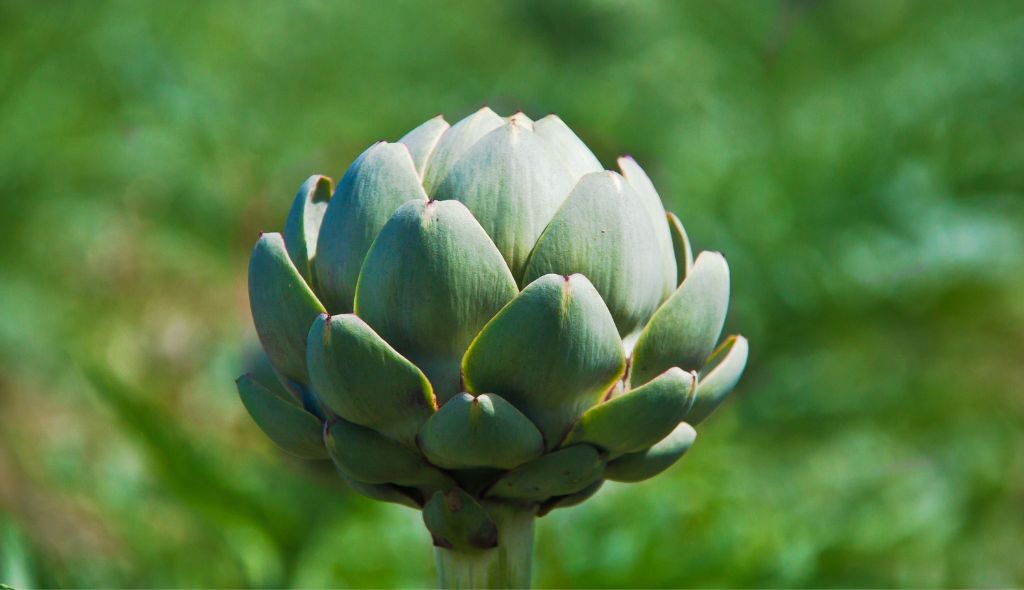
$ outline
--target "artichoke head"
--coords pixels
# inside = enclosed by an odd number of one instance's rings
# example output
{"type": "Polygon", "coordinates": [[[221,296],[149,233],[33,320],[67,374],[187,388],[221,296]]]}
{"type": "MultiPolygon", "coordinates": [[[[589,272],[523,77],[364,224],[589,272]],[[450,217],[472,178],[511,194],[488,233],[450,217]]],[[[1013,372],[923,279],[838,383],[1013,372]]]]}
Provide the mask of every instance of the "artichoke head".
{"type": "Polygon", "coordinates": [[[701,251],[695,258],[680,220],[666,211],[646,172],[630,157],[619,158],[617,171],[607,171],[579,138],[554,114],[535,121],[520,112],[505,119],[486,107],[451,126],[440,117],[429,120],[394,143],[378,142],[361,153],[336,184],[325,176],[310,176],[296,195],[282,233],[262,233],[249,260],[249,288],[252,316],[266,358],[238,381],[239,394],[255,422],[283,449],[304,458],[330,458],[343,478],[369,497],[423,508],[427,524],[439,546],[487,548],[496,542],[484,504],[502,502],[535,508],[540,514],[585,500],[606,480],[640,481],[667,469],[694,443],[696,427],[738,383],[749,349],[743,336],[728,336],[718,348],[729,296],[729,270],[721,254],[701,251]]]}

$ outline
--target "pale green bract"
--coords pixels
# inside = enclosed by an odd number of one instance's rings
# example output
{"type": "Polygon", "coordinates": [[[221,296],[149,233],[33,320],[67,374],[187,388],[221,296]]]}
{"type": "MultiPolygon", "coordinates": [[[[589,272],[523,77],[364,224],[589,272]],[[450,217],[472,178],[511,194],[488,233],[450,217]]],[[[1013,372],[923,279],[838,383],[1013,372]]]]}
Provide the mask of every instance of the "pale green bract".
{"type": "Polygon", "coordinates": [[[521,571],[502,573],[496,563],[513,564],[517,537],[535,517],[593,496],[604,480],[639,481],[668,469],[694,443],[696,427],[735,386],[747,362],[748,342],[736,334],[719,343],[729,297],[729,270],[724,258],[714,251],[694,254],[679,218],[666,212],[650,178],[630,156],[618,159],[618,171],[608,171],[565,123],[554,114],[534,121],[521,112],[504,118],[485,107],[452,126],[436,116],[394,143],[378,142],[363,152],[336,183],[317,174],[305,182],[293,202],[282,234],[262,234],[248,267],[252,317],[266,357],[238,382],[240,395],[253,420],[283,449],[306,459],[332,458],[339,474],[363,495],[424,509],[424,520],[439,550],[438,567],[445,585],[491,586],[527,583],[521,571]]]}

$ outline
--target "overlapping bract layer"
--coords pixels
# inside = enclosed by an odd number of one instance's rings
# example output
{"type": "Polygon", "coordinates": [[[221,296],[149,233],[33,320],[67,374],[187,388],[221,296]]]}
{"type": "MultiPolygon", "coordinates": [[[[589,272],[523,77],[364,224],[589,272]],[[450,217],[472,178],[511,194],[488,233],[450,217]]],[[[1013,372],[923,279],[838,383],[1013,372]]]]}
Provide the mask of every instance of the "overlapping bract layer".
{"type": "Polygon", "coordinates": [[[239,379],[239,391],[254,420],[283,448],[304,457],[331,456],[341,475],[370,497],[430,508],[428,522],[438,542],[455,544],[494,539],[486,523],[465,521],[485,512],[465,506],[492,501],[534,504],[540,512],[580,502],[597,490],[603,478],[636,482],[666,469],[694,442],[694,425],[707,416],[735,385],[746,363],[747,343],[741,336],[729,336],[716,351],[729,297],[728,267],[720,254],[705,251],[694,259],[683,225],[664,209],[650,179],[631,157],[619,159],[619,172],[606,171],[579,138],[554,114],[534,122],[521,112],[504,119],[486,107],[450,127],[442,118],[431,119],[395,143],[375,143],[356,159],[332,191],[328,177],[312,176],[298,192],[282,234],[262,234],[251,257],[249,289],[254,322],[272,371],[255,372],[239,379]]]}

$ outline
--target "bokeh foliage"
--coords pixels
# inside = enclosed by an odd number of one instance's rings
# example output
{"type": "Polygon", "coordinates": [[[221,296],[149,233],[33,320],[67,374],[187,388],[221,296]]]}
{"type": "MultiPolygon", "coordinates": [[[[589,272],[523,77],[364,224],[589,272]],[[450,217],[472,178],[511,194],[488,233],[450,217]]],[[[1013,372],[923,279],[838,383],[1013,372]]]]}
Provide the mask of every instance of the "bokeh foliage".
{"type": "Polygon", "coordinates": [[[886,0],[677,2],[611,0],[551,2],[46,2],[6,0],[0,4],[0,513],[0,581],[19,586],[421,586],[433,584],[429,539],[415,512],[354,497],[325,467],[286,458],[251,424],[232,388],[252,336],[245,291],[245,260],[259,230],[279,230],[295,188],[312,172],[337,176],[368,143],[398,135],[439,111],[457,119],[485,101],[499,111],[558,112],[608,164],[626,149],[651,171],[668,206],[680,214],[696,247],[723,250],[733,269],[733,305],[726,331],[746,333],[752,344],[752,362],[733,399],[706,423],[691,454],[665,476],[637,486],[609,485],[584,506],[555,512],[539,523],[537,585],[574,587],[1017,586],[1024,584],[1024,295],[1024,8],[1020,3],[886,0]]]}

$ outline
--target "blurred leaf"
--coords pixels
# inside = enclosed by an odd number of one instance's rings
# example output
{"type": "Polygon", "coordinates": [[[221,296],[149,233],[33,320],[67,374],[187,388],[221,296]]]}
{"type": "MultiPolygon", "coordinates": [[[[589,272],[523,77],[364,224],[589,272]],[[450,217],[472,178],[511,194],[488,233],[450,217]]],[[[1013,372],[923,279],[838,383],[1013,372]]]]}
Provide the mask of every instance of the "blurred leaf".
{"type": "Polygon", "coordinates": [[[0,587],[9,588],[31,588],[39,586],[35,580],[33,560],[30,549],[26,540],[16,525],[0,516],[0,578],[3,582],[0,587]]]}

